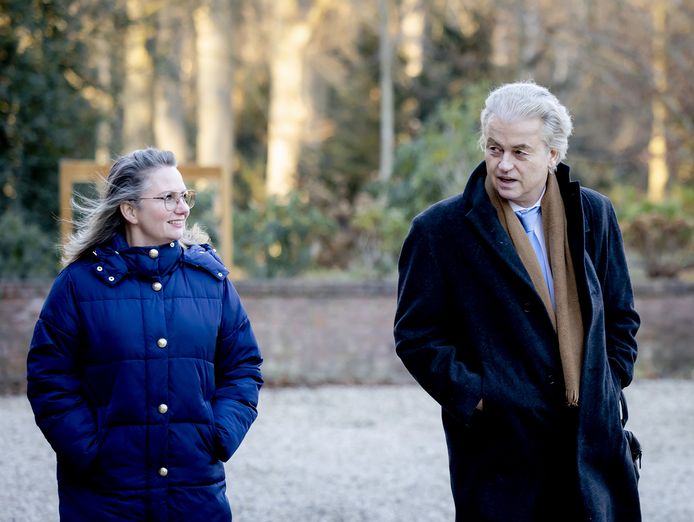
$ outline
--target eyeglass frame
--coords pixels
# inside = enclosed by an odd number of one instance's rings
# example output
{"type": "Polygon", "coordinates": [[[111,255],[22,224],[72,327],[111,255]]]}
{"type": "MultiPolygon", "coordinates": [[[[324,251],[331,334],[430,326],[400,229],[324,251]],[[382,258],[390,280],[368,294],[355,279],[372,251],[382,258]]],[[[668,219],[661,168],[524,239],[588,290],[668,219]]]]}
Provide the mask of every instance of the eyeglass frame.
{"type": "Polygon", "coordinates": [[[173,192],[167,192],[165,196],[147,197],[141,197],[136,200],[160,200],[164,202],[164,206],[167,211],[172,211],[176,209],[182,198],[190,210],[195,206],[196,196],[196,191],[188,189],[179,193],[173,192]],[[185,198],[189,194],[192,198],[189,203],[185,198]],[[175,201],[174,205],[171,209],[169,206],[172,201],[175,201]],[[171,195],[171,199],[166,199],[170,197],[171,195]]]}

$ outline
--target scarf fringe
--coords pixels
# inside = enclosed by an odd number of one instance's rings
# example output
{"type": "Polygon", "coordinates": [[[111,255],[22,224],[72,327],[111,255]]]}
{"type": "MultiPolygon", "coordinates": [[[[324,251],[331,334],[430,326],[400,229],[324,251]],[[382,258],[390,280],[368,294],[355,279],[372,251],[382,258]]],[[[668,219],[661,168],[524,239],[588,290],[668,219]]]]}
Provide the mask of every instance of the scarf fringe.
{"type": "Polygon", "coordinates": [[[577,390],[568,390],[567,388],[566,393],[567,405],[571,407],[578,407],[579,403],[579,395],[577,390]]]}

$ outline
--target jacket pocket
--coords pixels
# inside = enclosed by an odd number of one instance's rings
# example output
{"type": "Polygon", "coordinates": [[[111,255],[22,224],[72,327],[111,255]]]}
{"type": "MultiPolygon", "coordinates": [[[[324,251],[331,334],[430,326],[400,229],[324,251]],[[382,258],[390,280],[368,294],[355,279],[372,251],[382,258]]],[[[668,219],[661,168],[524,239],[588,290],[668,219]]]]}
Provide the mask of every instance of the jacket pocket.
{"type": "Polygon", "coordinates": [[[94,415],[97,429],[96,438],[96,449],[94,457],[87,467],[87,471],[96,471],[98,468],[103,446],[108,433],[105,420],[106,412],[104,407],[97,407],[94,415]]]}
{"type": "Polygon", "coordinates": [[[212,406],[209,401],[205,401],[205,406],[207,411],[208,423],[206,426],[199,426],[199,432],[204,441],[205,446],[211,456],[218,460],[220,460],[218,448],[219,448],[219,444],[212,406]]]}
{"type": "Polygon", "coordinates": [[[215,460],[219,460],[215,448],[215,432],[213,424],[195,424],[195,428],[200,441],[200,445],[208,456],[215,460]]]}

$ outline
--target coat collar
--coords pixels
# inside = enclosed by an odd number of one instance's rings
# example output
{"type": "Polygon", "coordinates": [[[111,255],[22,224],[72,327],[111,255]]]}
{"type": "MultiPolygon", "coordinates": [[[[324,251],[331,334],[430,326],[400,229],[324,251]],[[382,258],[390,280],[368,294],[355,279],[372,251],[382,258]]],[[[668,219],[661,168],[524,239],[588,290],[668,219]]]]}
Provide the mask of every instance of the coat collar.
{"type": "Polygon", "coordinates": [[[98,278],[107,284],[112,285],[116,284],[128,273],[141,277],[150,278],[163,277],[172,271],[180,262],[183,249],[177,241],[153,247],[130,247],[122,234],[118,233],[109,243],[99,246],[93,251],[94,259],[93,267],[98,278]]]}
{"type": "Polygon", "coordinates": [[[92,270],[101,281],[110,286],[116,285],[122,278],[129,274],[142,278],[156,280],[169,274],[183,263],[197,267],[209,273],[216,279],[223,280],[229,272],[216,254],[214,249],[208,245],[194,245],[184,249],[178,241],[152,247],[130,247],[122,234],[117,234],[112,241],[96,248],[93,252],[92,270]]]}
{"type": "MultiPolygon", "coordinates": [[[[487,195],[484,186],[487,173],[486,165],[483,160],[471,174],[465,189],[462,200],[464,217],[479,235],[491,248],[512,271],[532,287],[532,283],[508,235],[499,222],[496,212],[487,195]]],[[[567,222],[570,245],[573,256],[574,266],[583,267],[582,253],[584,249],[584,226],[580,195],[580,184],[576,181],[570,181],[570,167],[561,162],[557,167],[555,174],[559,185],[567,216],[567,222]]]]}
{"type": "Polygon", "coordinates": [[[591,224],[589,220],[584,219],[584,214],[581,196],[581,187],[579,181],[570,181],[570,167],[564,163],[560,163],[557,168],[556,172],[556,176],[564,204],[567,221],[567,231],[570,249],[573,257],[574,269],[579,270],[583,265],[583,258],[585,250],[585,236],[591,232],[591,224]]]}
{"type": "Polygon", "coordinates": [[[200,245],[193,245],[183,251],[183,261],[187,264],[197,267],[206,271],[219,280],[223,280],[229,274],[229,270],[225,267],[223,263],[216,253],[216,249],[212,248],[209,244],[204,244],[200,245]]]}
{"type": "Polygon", "coordinates": [[[484,188],[484,184],[486,177],[486,165],[484,161],[479,164],[470,177],[463,194],[464,217],[472,226],[484,242],[488,244],[493,252],[518,276],[532,287],[532,282],[520,259],[510,238],[499,221],[496,212],[489,199],[484,188]]]}

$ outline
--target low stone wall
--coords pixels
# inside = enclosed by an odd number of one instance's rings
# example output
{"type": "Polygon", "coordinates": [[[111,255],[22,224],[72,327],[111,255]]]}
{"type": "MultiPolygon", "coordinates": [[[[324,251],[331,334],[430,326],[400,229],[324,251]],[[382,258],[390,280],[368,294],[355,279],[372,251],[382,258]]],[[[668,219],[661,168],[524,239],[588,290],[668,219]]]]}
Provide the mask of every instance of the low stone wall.
{"type": "Polygon", "coordinates": [[[0,281],[0,394],[15,393],[22,393],[25,389],[25,369],[26,354],[33,330],[44,299],[50,287],[51,282],[41,281],[28,281],[14,282],[0,281]]]}
{"type": "Polygon", "coordinates": [[[267,381],[280,384],[363,383],[409,383],[411,378],[395,354],[392,330],[395,307],[396,291],[394,283],[334,283],[295,281],[249,282],[238,282],[237,287],[252,323],[264,357],[263,371],[267,381]]]}
{"type": "MultiPolygon", "coordinates": [[[[251,320],[265,360],[263,370],[267,383],[279,385],[296,384],[316,385],[326,383],[408,383],[411,378],[395,355],[392,334],[392,325],[395,308],[395,284],[391,282],[374,282],[352,283],[294,280],[274,281],[240,281],[236,285],[251,320]]],[[[673,377],[694,378],[694,333],[691,326],[694,321],[694,284],[669,282],[639,285],[635,287],[637,309],[642,317],[642,326],[638,337],[640,349],[637,373],[643,377],[673,377]]],[[[46,281],[0,282],[0,393],[22,393],[25,387],[25,357],[34,324],[51,283],[46,281]]]]}
{"type": "Polygon", "coordinates": [[[694,284],[674,281],[655,281],[650,283],[635,286],[636,309],[641,316],[642,324],[637,337],[639,345],[639,354],[636,369],[639,376],[650,378],[667,377],[694,379],[694,284]]]}

